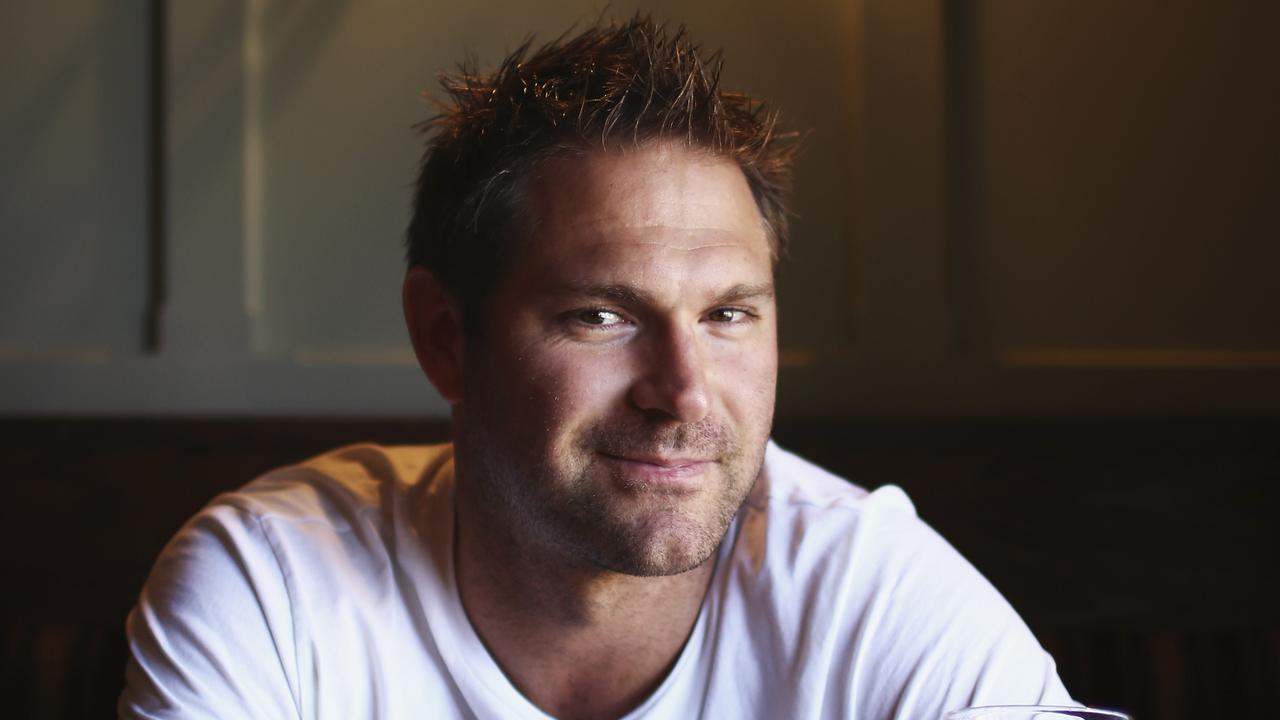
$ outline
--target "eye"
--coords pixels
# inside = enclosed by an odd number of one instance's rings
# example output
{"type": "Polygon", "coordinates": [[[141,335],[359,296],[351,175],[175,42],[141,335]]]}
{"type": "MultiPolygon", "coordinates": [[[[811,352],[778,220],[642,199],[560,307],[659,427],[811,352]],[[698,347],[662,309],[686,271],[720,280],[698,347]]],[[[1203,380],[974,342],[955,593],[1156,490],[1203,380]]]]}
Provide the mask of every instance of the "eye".
{"type": "Polygon", "coordinates": [[[620,314],[606,309],[595,308],[579,311],[576,315],[576,319],[585,324],[600,327],[608,327],[620,324],[624,321],[620,314]]]}
{"type": "Polygon", "coordinates": [[[712,322],[727,324],[736,324],[746,322],[751,316],[749,312],[742,308],[726,307],[723,307],[712,310],[707,317],[712,322]]]}

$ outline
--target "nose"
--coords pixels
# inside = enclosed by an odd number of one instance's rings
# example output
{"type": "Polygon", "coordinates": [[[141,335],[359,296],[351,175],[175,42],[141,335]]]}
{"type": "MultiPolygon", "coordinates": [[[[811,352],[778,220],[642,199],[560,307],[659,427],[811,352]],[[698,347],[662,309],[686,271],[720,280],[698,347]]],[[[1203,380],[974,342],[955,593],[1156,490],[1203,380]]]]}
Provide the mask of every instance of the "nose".
{"type": "Polygon", "coordinates": [[[710,406],[705,365],[696,335],[691,329],[673,328],[650,337],[646,345],[643,359],[644,367],[631,391],[632,401],[636,407],[650,413],[659,413],[681,423],[693,423],[707,417],[710,406]]]}

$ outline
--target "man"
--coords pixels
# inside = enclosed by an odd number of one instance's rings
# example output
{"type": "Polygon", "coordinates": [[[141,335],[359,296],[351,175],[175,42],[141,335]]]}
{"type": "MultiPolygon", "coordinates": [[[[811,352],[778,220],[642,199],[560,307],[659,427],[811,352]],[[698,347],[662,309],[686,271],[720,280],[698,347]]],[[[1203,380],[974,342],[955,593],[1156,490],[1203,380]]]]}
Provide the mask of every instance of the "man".
{"type": "Polygon", "coordinates": [[[908,499],[894,487],[867,493],[770,444],[777,364],[774,268],[786,239],[786,190],[794,143],[752,99],[720,90],[717,70],[687,38],[639,17],[621,26],[598,27],[532,52],[522,47],[488,77],[466,73],[447,84],[454,106],[433,122],[410,228],[404,311],[418,362],[452,409],[454,443],[430,448],[350,447],[268,475],[206,507],[165,549],[128,624],[133,655],[120,712],[130,717],[396,718],[400,717],[561,718],[936,718],[968,704],[1070,702],[1049,658],[1007,604],[969,565],[916,518],[908,499]]]}

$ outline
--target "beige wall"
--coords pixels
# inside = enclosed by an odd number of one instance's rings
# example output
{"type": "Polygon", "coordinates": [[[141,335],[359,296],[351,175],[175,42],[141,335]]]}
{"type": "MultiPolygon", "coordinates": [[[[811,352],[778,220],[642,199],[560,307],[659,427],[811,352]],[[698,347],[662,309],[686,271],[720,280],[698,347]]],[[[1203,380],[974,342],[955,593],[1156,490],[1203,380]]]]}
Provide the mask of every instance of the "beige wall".
{"type": "MultiPolygon", "coordinates": [[[[773,99],[793,125],[813,131],[799,167],[794,253],[782,279],[784,372],[779,411],[795,417],[835,414],[869,416],[1272,413],[1279,409],[1280,295],[1270,277],[1277,258],[1277,99],[1268,29],[1277,26],[1277,10],[1125,3],[815,0],[785,3],[751,1],[645,4],[656,16],[679,19],[707,46],[725,48],[728,84],[773,99]]],[[[166,270],[170,285],[161,352],[148,357],[140,347],[145,275],[145,3],[71,3],[6,5],[0,22],[4,171],[0,281],[0,413],[218,413],[443,414],[444,408],[414,368],[399,318],[400,245],[420,143],[410,128],[428,112],[418,94],[467,53],[489,66],[531,32],[545,39],[601,11],[591,2],[169,2],[166,270]]],[[[613,15],[628,16],[638,4],[614,4],[613,15]]]]}

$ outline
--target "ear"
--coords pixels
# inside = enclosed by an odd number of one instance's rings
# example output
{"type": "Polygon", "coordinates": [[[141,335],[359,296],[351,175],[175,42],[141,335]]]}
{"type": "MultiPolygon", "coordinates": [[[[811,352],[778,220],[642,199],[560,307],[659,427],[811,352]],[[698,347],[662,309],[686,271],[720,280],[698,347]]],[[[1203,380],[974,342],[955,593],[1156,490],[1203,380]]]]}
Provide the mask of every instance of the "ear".
{"type": "Polygon", "coordinates": [[[430,271],[420,266],[413,266],[407,272],[403,288],[403,309],[412,344],[420,367],[437,390],[451,406],[461,401],[463,336],[462,317],[452,296],[430,271]]]}

